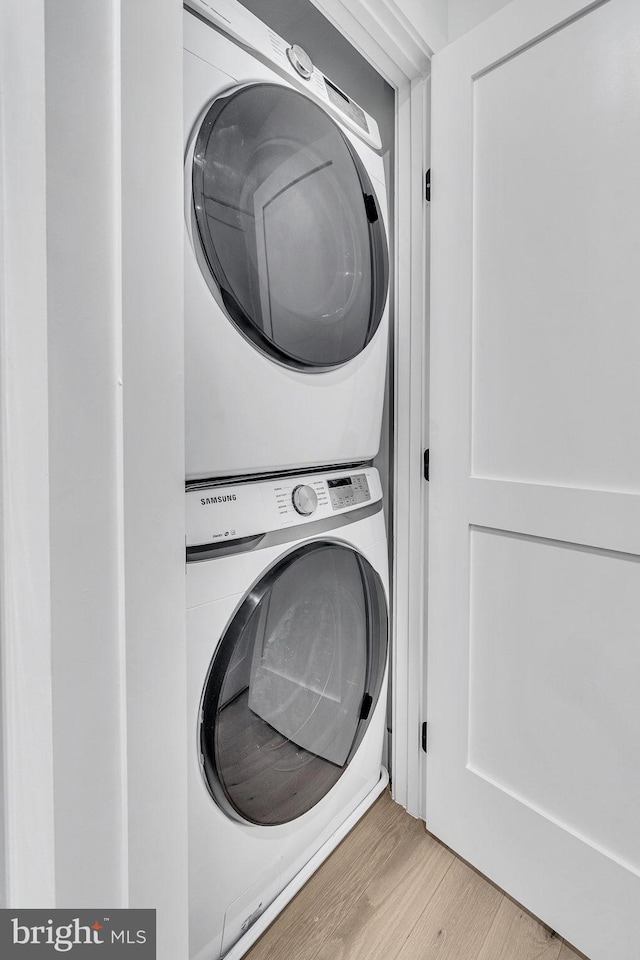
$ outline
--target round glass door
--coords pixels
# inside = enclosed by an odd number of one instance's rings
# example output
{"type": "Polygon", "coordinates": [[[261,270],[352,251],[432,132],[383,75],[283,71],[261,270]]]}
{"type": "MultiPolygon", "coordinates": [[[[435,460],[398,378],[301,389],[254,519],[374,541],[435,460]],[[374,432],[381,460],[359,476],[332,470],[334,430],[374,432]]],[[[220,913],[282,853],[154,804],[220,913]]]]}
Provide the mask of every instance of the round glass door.
{"type": "Polygon", "coordinates": [[[298,548],[279,561],[249,593],[223,635],[210,666],[203,694],[200,719],[200,746],[204,778],[214,799],[232,818],[261,825],[285,824],[307,812],[332,788],[347,767],[363,737],[381,689],[387,655],[387,609],[381,580],[365,558],[343,545],[320,540],[298,548]]]}
{"type": "Polygon", "coordinates": [[[218,291],[229,318],[254,345],[275,360],[298,369],[319,370],[342,364],[358,355],[373,337],[383,315],[388,283],[388,260],[385,233],[371,181],[358,155],[342,131],[320,107],[300,93],[278,84],[249,84],[215,100],[204,117],[195,141],[192,175],[193,216],[203,258],[202,269],[218,291]]]}

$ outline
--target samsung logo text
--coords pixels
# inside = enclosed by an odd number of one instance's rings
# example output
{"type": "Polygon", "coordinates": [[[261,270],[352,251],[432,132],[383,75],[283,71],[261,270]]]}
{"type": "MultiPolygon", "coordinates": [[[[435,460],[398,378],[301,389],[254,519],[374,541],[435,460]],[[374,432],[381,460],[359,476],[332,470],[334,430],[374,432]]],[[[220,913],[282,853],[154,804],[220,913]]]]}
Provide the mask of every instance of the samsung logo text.
{"type": "Polygon", "coordinates": [[[238,500],[236,494],[230,494],[228,495],[223,495],[215,497],[211,497],[201,498],[200,502],[203,505],[223,503],[229,502],[238,500]]]}

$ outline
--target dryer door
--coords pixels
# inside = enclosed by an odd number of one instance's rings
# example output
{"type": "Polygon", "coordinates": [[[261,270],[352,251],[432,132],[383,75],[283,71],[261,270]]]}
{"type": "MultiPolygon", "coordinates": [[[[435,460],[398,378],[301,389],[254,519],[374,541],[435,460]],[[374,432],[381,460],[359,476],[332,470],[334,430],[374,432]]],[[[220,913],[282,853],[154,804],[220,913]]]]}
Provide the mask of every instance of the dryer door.
{"type": "Polygon", "coordinates": [[[200,743],[204,777],[214,799],[233,818],[264,825],[282,824],[298,817],[313,807],[337,782],[360,743],[377,702],[384,675],[387,650],[387,608],[381,580],[366,559],[348,546],[317,540],[294,550],[272,567],[246,597],[223,635],[211,664],[203,693],[200,720],[200,743]]]}
{"type": "Polygon", "coordinates": [[[205,279],[221,298],[226,312],[243,335],[270,357],[293,368],[316,371],[343,364],[358,355],[371,340],[382,318],[388,286],[388,254],[383,223],[372,184],[358,154],[334,121],[313,101],[286,86],[266,83],[242,86],[216,99],[205,114],[195,139],[192,169],[193,234],[205,279]]]}

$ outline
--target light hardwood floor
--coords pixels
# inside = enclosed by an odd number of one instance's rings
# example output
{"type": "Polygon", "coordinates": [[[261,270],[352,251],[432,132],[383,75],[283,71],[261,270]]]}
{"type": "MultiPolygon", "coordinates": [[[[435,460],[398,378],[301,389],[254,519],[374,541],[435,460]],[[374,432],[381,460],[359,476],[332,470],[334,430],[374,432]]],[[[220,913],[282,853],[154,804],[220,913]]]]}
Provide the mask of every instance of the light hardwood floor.
{"type": "Polygon", "coordinates": [[[412,818],[385,792],[246,955],[246,960],[454,960],[579,960],[584,958],[426,832],[423,823],[412,818]]]}

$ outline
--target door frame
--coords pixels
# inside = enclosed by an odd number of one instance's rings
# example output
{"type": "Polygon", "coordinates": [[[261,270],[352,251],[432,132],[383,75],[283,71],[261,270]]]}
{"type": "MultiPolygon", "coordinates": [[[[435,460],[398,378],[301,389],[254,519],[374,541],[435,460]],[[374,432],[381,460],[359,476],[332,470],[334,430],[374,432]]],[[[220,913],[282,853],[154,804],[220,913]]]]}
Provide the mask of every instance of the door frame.
{"type": "MultiPolygon", "coordinates": [[[[182,238],[174,229],[182,214],[182,138],[172,122],[178,121],[182,74],[181,0],[139,0],[134,9],[122,0],[111,0],[116,32],[103,40],[114,48],[113,102],[116,202],[114,206],[116,278],[105,263],[119,305],[113,320],[121,344],[123,377],[114,388],[112,412],[121,440],[115,495],[121,520],[118,536],[121,577],[112,599],[122,613],[118,643],[123,702],[119,729],[110,742],[114,775],[120,778],[122,835],[113,841],[121,853],[121,905],[157,906],[161,960],[175,960],[187,939],[186,844],[182,827],[171,843],[158,847],[157,836],[167,822],[185,823],[187,810],[182,686],[186,676],[183,563],[175,562],[173,547],[183,536],[183,487],[180,480],[183,445],[180,311],[182,238]],[[148,137],[151,154],[164,158],[151,177],[138,148],[140,130],[148,137]],[[171,122],[152,130],[148,119],[160,112],[171,122]],[[150,23],[154,28],[154,44],[148,44],[150,23]]],[[[0,273],[5,285],[37,300],[28,352],[13,339],[25,318],[25,303],[4,298],[0,306],[0,343],[12,343],[10,362],[0,367],[0,404],[3,432],[0,471],[4,517],[0,542],[0,567],[6,575],[3,596],[13,593],[13,609],[0,620],[3,747],[11,782],[2,784],[5,826],[11,822],[11,848],[4,858],[13,905],[45,906],[55,903],[55,870],[65,849],[55,847],[55,751],[86,747],[53,742],[50,593],[49,564],[49,509],[70,509],[48,500],[48,415],[45,97],[44,51],[46,42],[44,0],[12,1],[2,7],[3,34],[12,40],[15,58],[29,65],[30,115],[8,106],[23,94],[3,70],[5,191],[0,208],[0,273]],[[6,201],[7,178],[26,155],[36,168],[29,204],[18,209],[6,201]],[[29,220],[29,249],[20,265],[7,248],[29,220]],[[32,530],[29,553],[21,557],[15,538],[32,530]],[[33,632],[33,597],[37,597],[38,629],[33,632]],[[21,481],[17,498],[9,504],[9,493],[21,481]],[[31,636],[32,656],[20,641],[31,636]],[[24,126],[31,132],[24,152],[24,126]]],[[[427,243],[424,183],[430,57],[446,40],[430,14],[422,14],[421,35],[392,0],[312,0],[396,90],[395,347],[395,436],[392,515],[395,542],[392,596],[394,797],[414,815],[422,813],[423,764],[417,731],[422,712],[424,649],[424,530],[427,498],[420,465],[427,428],[425,400],[427,243]]],[[[57,14],[73,19],[72,2],[57,14]]],[[[101,530],[92,516],[94,539],[99,544],[101,530]]]]}

